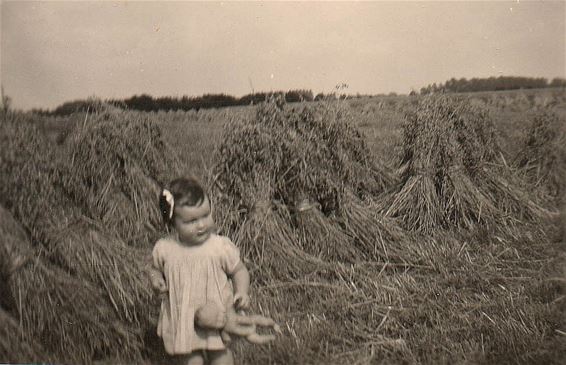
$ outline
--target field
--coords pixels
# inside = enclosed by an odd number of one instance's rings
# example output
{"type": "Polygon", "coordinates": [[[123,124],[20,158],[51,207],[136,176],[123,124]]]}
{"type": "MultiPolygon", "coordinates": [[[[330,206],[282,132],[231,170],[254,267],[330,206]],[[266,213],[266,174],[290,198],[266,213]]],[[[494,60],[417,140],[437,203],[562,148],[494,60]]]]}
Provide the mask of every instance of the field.
{"type": "Polygon", "coordinates": [[[460,94],[464,104],[454,104],[454,110],[470,111],[473,124],[460,126],[460,120],[437,122],[445,116],[436,109],[453,107],[418,96],[367,97],[321,103],[320,109],[307,105],[285,105],[281,111],[254,106],[200,111],[144,113],[118,111],[100,103],[93,112],[60,119],[17,113],[2,114],[1,191],[2,239],[0,320],[6,329],[12,328],[18,347],[2,334],[0,360],[14,362],[47,360],[55,363],[157,364],[169,361],[155,335],[157,303],[143,272],[152,241],[162,233],[157,206],[159,187],[174,176],[192,174],[204,181],[211,191],[220,228],[240,245],[251,272],[253,311],[275,318],[284,331],[275,342],[261,348],[240,341],[233,344],[238,364],[561,364],[566,357],[566,263],[559,212],[564,194],[566,92],[557,89],[460,94]],[[263,146],[262,154],[276,162],[278,140],[292,141],[309,123],[290,134],[285,126],[301,124],[313,112],[334,118],[338,128],[329,132],[337,144],[325,147],[323,139],[316,139],[311,155],[301,154],[300,140],[280,148],[308,166],[287,182],[278,171],[295,171],[285,158],[264,168],[273,172],[269,192],[259,189],[254,175],[230,159],[238,153],[258,164],[265,158],[246,155],[242,149],[263,146]],[[291,206],[312,187],[296,183],[308,174],[326,184],[324,188],[340,195],[338,209],[314,193],[307,197],[321,205],[316,227],[299,220],[291,206]],[[248,222],[257,222],[251,206],[278,196],[275,212],[263,212],[270,231],[262,231],[248,222]],[[235,127],[264,133],[269,143],[238,140],[235,127]],[[536,150],[526,148],[536,120],[547,133],[541,136],[536,150]],[[433,126],[409,140],[412,120],[415,128],[428,121],[429,110],[434,111],[433,126]],[[334,242],[331,236],[315,239],[330,230],[343,240],[334,242]],[[493,122],[493,129],[474,118],[478,114],[493,122]],[[261,195],[240,213],[248,196],[261,195]],[[442,179],[442,191],[428,187],[442,179]],[[532,162],[537,151],[543,151],[541,159],[532,162]],[[424,205],[430,195],[439,200],[424,205]],[[306,240],[308,229],[318,233],[306,240]],[[239,203],[223,194],[241,197],[239,203]],[[282,237],[297,244],[284,245],[282,237]],[[479,137],[468,145],[471,134],[479,137]]]}

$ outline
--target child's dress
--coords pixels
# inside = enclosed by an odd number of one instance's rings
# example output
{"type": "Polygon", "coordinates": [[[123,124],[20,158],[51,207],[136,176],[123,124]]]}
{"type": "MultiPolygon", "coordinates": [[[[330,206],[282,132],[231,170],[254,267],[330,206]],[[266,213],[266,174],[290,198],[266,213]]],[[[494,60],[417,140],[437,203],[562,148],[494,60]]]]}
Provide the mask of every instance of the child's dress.
{"type": "Polygon", "coordinates": [[[238,248],[226,237],[211,234],[210,238],[202,244],[194,246],[187,246],[179,242],[175,236],[160,239],[155,245],[152,253],[154,266],[163,273],[168,287],[168,296],[162,300],[157,330],[158,334],[163,340],[166,351],[171,354],[178,354],[189,353],[199,349],[210,350],[226,349],[218,330],[210,330],[195,328],[194,321],[195,311],[200,307],[211,302],[223,307],[227,301],[232,302],[233,293],[231,284],[227,275],[231,275],[240,261],[238,248]]]}

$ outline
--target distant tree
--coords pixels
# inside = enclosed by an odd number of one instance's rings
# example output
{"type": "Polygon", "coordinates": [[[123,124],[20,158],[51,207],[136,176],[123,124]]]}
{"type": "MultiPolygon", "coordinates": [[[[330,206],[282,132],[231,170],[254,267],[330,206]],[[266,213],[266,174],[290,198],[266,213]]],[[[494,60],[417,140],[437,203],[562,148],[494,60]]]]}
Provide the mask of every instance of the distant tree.
{"type": "MultiPolygon", "coordinates": [[[[450,79],[443,84],[434,84],[423,87],[419,90],[422,95],[438,92],[468,92],[491,91],[521,89],[542,88],[549,87],[548,81],[544,78],[515,77],[513,76],[498,76],[500,77],[478,78],[473,78],[468,80],[464,78],[457,79],[453,78],[450,79]]],[[[560,84],[559,80],[556,84],[560,84]]]]}
{"type": "Polygon", "coordinates": [[[325,98],[325,94],[323,93],[319,93],[315,96],[314,100],[317,101],[324,100],[325,98]]]}
{"type": "Polygon", "coordinates": [[[125,103],[128,107],[130,109],[145,111],[151,111],[155,110],[155,106],[153,98],[150,95],[144,94],[138,96],[135,95],[128,99],[124,100],[125,103]]]}
{"type": "Polygon", "coordinates": [[[64,116],[79,112],[85,112],[89,110],[88,103],[84,100],[76,100],[74,101],[66,102],[55,108],[51,115],[64,116]]]}
{"type": "MultiPolygon", "coordinates": [[[[225,94],[205,94],[201,96],[193,97],[189,97],[185,95],[180,98],[176,98],[167,96],[155,98],[147,94],[135,95],[126,99],[113,99],[102,102],[118,108],[125,109],[147,111],[156,111],[183,110],[183,111],[225,107],[227,106],[256,104],[265,101],[268,96],[273,95],[284,96],[287,102],[311,101],[315,99],[311,90],[300,89],[285,92],[281,91],[271,92],[258,92],[246,95],[239,98],[225,94]]],[[[77,112],[84,112],[90,110],[94,111],[92,101],[86,100],[78,100],[67,102],[59,106],[52,112],[46,111],[45,113],[52,115],[68,115],[77,112]]]]}
{"type": "Polygon", "coordinates": [[[301,101],[301,95],[298,91],[294,90],[292,90],[285,93],[285,100],[288,102],[297,102],[301,101]]]}
{"type": "Polygon", "coordinates": [[[239,103],[240,105],[244,105],[257,104],[266,100],[266,95],[267,94],[258,92],[259,93],[254,93],[245,95],[243,96],[239,99],[239,103]]]}
{"type": "Polygon", "coordinates": [[[291,90],[285,93],[285,100],[290,103],[292,102],[309,101],[313,101],[314,99],[312,91],[308,90],[291,90]]]}
{"type": "Polygon", "coordinates": [[[562,78],[555,78],[553,79],[552,79],[549,85],[549,87],[562,87],[562,88],[566,87],[566,79],[562,78]]]}

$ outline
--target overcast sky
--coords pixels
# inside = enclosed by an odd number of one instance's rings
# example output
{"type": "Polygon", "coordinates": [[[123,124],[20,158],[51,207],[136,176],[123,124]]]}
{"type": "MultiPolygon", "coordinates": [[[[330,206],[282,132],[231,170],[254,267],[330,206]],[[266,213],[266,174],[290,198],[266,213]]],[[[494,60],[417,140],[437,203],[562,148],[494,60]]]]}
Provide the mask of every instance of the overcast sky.
{"type": "Polygon", "coordinates": [[[372,94],[393,92],[406,93],[434,82],[441,83],[451,78],[496,76],[565,77],[565,1],[527,1],[383,2],[248,2],[90,1],[29,2],[1,0],[1,43],[0,72],[1,82],[16,108],[52,108],[66,101],[93,96],[104,98],[124,98],[145,93],[155,96],[197,96],[206,93],[224,93],[239,96],[255,91],[310,89],[315,93],[331,91],[337,83],[348,83],[348,93],[372,94]]]}

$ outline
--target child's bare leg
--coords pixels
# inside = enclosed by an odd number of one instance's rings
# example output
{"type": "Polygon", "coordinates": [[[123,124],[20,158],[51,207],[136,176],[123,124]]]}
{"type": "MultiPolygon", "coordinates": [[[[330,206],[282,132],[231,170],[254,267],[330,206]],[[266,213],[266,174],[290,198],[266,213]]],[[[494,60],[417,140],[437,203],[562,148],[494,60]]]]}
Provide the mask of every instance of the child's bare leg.
{"type": "Polygon", "coordinates": [[[189,354],[179,355],[177,364],[180,365],[204,365],[204,360],[203,353],[200,351],[195,351],[189,354]]]}
{"type": "Polygon", "coordinates": [[[208,356],[210,361],[210,365],[233,365],[234,363],[234,359],[231,350],[227,349],[223,350],[213,351],[208,351],[208,356]]]}

